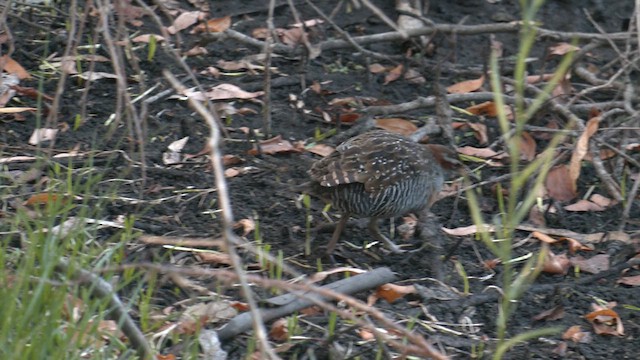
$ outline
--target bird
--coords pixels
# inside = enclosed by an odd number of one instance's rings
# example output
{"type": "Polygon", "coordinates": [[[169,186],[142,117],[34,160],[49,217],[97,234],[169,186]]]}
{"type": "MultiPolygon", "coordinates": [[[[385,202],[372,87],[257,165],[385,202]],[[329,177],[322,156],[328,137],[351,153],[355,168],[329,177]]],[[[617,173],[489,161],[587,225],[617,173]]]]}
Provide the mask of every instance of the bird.
{"type": "Polygon", "coordinates": [[[401,135],[382,130],[373,130],[351,138],[336,147],[333,153],[313,163],[308,173],[310,181],[306,183],[307,193],[328,202],[342,214],[326,250],[327,254],[332,254],[348,219],[352,217],[357,218],[369,218],[368,230],[373,238],[383,243],[394,253],[404,252],[399,247],[380,232],[377,221],[381,218],[392,218],[430,207],[443,185],[446,171],[459,169],[462,165],[455,151],[448,146],[433,144],[423,145],[401,135]]]}

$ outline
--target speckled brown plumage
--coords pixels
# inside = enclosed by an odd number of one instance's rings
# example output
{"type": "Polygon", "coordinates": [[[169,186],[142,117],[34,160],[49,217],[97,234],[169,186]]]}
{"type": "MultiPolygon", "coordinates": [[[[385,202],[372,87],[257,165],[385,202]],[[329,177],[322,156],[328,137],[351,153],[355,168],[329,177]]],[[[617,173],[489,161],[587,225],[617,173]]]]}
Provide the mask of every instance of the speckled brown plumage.
{"type": "Polygon", "coordinates": [[[360,135],[346,141],[337,147],[335,152],[313,164],[309,172],[311,179],[309,192],[329,202],[342,213],[342,218],[328,247],[328,252],[332,252],[348,217],[370,218],[369,230],[374,238],[384,242],[393,252],[400,252],[399,248],[380,233],[376,223],[378,218],[389,218],[420,210],[429,205],[444,183],[445,170],[459,165],[455,151],[440,145],[421,145],[402,136],[377,129],[360,135]]]}

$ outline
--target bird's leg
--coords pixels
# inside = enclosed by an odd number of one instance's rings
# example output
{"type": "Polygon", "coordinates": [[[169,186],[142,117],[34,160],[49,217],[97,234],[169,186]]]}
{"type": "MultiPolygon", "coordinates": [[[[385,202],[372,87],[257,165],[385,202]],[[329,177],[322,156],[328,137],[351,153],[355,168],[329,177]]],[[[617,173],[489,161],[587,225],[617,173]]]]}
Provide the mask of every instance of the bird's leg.
{"type": "Polygon", "coordinates": [[[342,213],[344,214],[341,214],[341,218],[336,227],[334,230],[331,240],[328,245],[326,251],[327,254],[332,254],[335,249],[336,246],[342,232],[347,222],[350,217],[350,214],[346,213],[342,213]]]}
{"type": "Polygon", "coordinates": [[[402,253],[406,251],[400,249],[400,247],[381,233],[378,227],[378,219],[375,217],[371,217],[368,227],[369,231],[373,238],[384,243],[387,247],[390,250],[394,253],[402,253]]]}

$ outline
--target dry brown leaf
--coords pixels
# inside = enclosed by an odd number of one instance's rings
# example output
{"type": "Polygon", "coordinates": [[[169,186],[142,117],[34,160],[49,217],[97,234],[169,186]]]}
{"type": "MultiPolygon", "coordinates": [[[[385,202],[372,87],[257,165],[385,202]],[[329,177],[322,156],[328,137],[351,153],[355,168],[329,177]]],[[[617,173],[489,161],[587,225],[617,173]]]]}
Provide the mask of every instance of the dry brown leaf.
{"type": "Polygon", "coordinates": [[[236,310],[241,312],[248,311],[249,309],[249,305],[246,303],[241,302],[237,301],[231,301],[230,300],[229,305],[236,310]]]}
{"type": "Polygon", "coordinates": [[[159,43],[165,41],[165,38],[162,36],[154,34],[144,34],[138,36],[131,39],[132,42],[137,43],[149,43],[151,38],[155,38],[155,41],[159,43]]]}
{"type": "Polygon", "coordinates": [[[369,341],[375,339],[375,335],[370,330],[363,328],[361,328],[357,330],[358,334],[362,340],[367,341],[369,341]]]}
{"type": "Polygon", "coordinates": [[[575,325],[566,330],[562,336],[563,339],[572,341],[576,343],[587,343],[591,342],[591,337],[590,333],[582,331],[581,327],[579,325],[575,325]]]}
{"type": "Polygon", "coordinates": [[[468,125],[473,131],[474,129],[474,135],[480,144],[483,145],[488,143],[487,127],[485,124],[479,123],[470,122],[468,125]]]}
{"type": "Polygon", "coordinates": [[[470,106],[464,109],[474,115],[481,116],[496,117],[497,113],[496,104],[492,101],[487,101],[482,103],[470,106]]]}
{"type": "Polygon", "coordinates": [[[206,17],[206,13],[199,11],[192,11],[190,12],[185,12],[179,15],[174,21],[172,25],[167,28],[167,31],[172,35],[178,32],[187,28],[206,17]]]}
{"type": "Polygon", "coordinates": [[[589,140],[597,132],[601,117],[594,117],[588,121],[583,132],[580,136],[577,142],[571,158],[569,172],[570,179],[573,183],[573,187],[575,190],[577,179],[579,178],[581,169],[581,163],[589,149],[589,140]]]}
{"type": "Polygon", "coordinates": [[[199,101],[206,101],[207,99],[214,100],[237,99],[252,99],[263,95],[264,91],[252,92],[247,92],[236,86],[231,84],[224,83],[216,86],[204,93],[195,90],[195,88],[185,90],[184,95],[199,101]]]}
{"type": "Polygon", "coordinates": [[[567,165],[559,165],[550,170],[545,181],[545,187],[550,197],[559,201],[569,201],[576,197],[576,184],[571,179],[569,175],[569,169],[567,165]]]}
{"type": "Polygon", "coordinates": [[[204,47],[198,46],[194,46],[194,47],[188,50],[183,53],[184,56],[195,56],[206,55],[208,52],[206,48],[204,47]]]}
{"type": "Polygon", "coordinates": [[[176,356],[173,354],[161,355],[163,354],[156,354],[156,360],[176,360],[176,356]]]}
{"type": "Polygon", "coordinates": [[[409,68],[404,74],[404,78],[408,83],[421,85],[426,83],[426,79],[424,77],[420,72],[413,68],[409,68]]]}
{"type": "Polygon", "coordinates": [[[242,228],[242,236],[246,236],[250,233],[255,230],[255,222],[251,219],[246,218],[240,220],[236,222],[233,226],[234,229],[238,229],[242,228]]]}
{"type": "Polygon", "coordinates": [[[461,154],[480,158],[485,159],[500,159],[504,158],[508,155],[503,152],[497,152],[489,148],[479,148],[467,146],[457,148],[457,152],[461,154]]]}
{"type": "Polygon", "coordinates": [[[256,28],[252,30],[251,35],[253,38],[258,39],[267,39],[269,35],[269,29],[265,27],[260,27],[262,28],[256,28]]]}
{"type": "Polygon", "coordinates": [[[558,305],[550,309],[544,311],[534,316],[533,315],[533,320],[537,321],[544,320],[549,321],[558,320],[563,318],[565,313],[564,311],[564,307],[562,305],[558,305]]]}
{"type": "Polygon", "coordinates": [[[119,77],[116,75],[111,73],[101,72],[91,72],[87,71],[80,74],[74,75],[84,80],[89,81],[94,81],[102,79],[116,79],[119,77]]]}
{"type": "Polygon", "coordinates": [[[535,139],[527,131],[523,131],[521,135],[520,147],[521,159],[527,161],[531,161],[535,159],[536,155],[537,145],[535,139]]]}
{"type": "Polygon", "coordinates": [[[584,316],[592,325],[596,334],[601,335],[605,335],[624,336],[624,327],[618,313],[611,309],[604,309],[596,310],[584,316]]]}
{"type": "Polygon", "coordinates": [[[606,208],[609,207],[613,206],[617,204],[617,201],[613,199],[610,199],[599,194],[594,194],[590,197],[590,201],[598,205],[606,208]]]}
{"type": "Polygon", "coordinates": [[[309,278],[309,282],[313,283],[321,281],[325,279],[330,275],[338,273],[346,272],[352,274],[361,274],[366,273],[366,270],[350,267],[339,267],[330,270],[319,272],[312,274],[309,278]]]}
{"type": "Polygon", "coordinates": [[[400,64],[396,66],[396,67],[389,71],[387,75],[385,76],[384,85],[386,85],[398,79],[402,74],[404,70],[404,65],[400,64]]]}
{"type": "Polygon", "coordinates": [[[501,260],[498,258],[493,258],[495,259],[490,259],[483,261],[483,266],[487,269],[492,270],[496,268],[500,263],[501,265],[501,260]]]}
{"type": "Polygon", "coordinates": [[[241,174],[241,171],[237,168],[233,167],[231,168],[225,169],[224,174],[226,178],[232,178],[237,176],[241,174]]]}
{"type": "Polygon", "coordinates": [[[335,151],[335,148],[331,146],[324,144],[316,144],[311,147],[308,148],[307,151],[325,157],[329,155],[335,151]]]}
{"type": "Polygon", "coordinates": [[[403,297],[408,294],[416,293],[416,288],[412,285],[403,286],[392,284],[384,284],[376,289],[375,295],[379,298],[383,299],[389,303],[392,303],[398,299],[403,297]]]}
{"type": "Polygon", "coordinates": [[[576,202],[576,203],[565,206],[564,207],[565,210],[575,212],[588,212],[601,211],[605,211],[606,209],[600,205],[587,200],[581,199],[576,202]]]}
{"type": "Polygon", "coordinates": [[[274,321],[269,332],[269,336],[274,340],[284,342],[282,341],[287,341],[289,337],[289,333],[287,323],[287,318],[280,318],[274,321]]]}
{"type": "Polygon", "coordinates": [[[532,237],[533,237],[545,243],[552,244],[559,242],[560,241],[548,235],[537,231],[534,231],[531,233],[532,237]]]}
{"type": "Polygon", "coordinates": [[[192,34],[196,34],[204,32],[205,33],[213,33],[222,32],[228,29],[231,25],[231,16],[226,16],[220,18],[210,19],[205,22],[200,24],[193,29],[190,33],[192,34]]]}
{"type": "Polygon", "coordinates": [[[617,283],[630,286],[634,286],[635,287],[640,286],[640,275],[637,275],[633,276],[623,277],[618,280],[617,279],[617,283]]]}
{"type": "Polygon", "coordinates": [[[232,266],[233,264],[229,254],[228,253],[210,252],[194,252],[193,254],[200,263],[208,264],[221,265],[225,265],[232,266]]]}
{"type": "Polygon", "coordinates": [[[544,210],[542,209],[538,206],[532,206],[529,212],[528,217],[528,221],[533,224],[542,227],[546,227],[546,220],[544,214],[544,210]]]}
{"type": "Polygon", "coordinates": [[[564,42],[562,42],[548,48],[549,52],[548,51],[549,55],[557,55],[561,56],[567,54],[567,53],[576,51],[580,50],[580,48],[571,44],[564,42]]]}
{"type": "Polygon", "coordinates": [[[459,94],[472,92],[477,90],[481,88],[483,84],[485,79],[484,74],[480,78],[472,80],[463,81],[447,87],[447,92],[455,94],[459,94]]]}
{"type": "Polygon", "coordinates": [[[550,80],[554,75],[553,73],[549,74],[535,75],[530,75],[526,77],[526,82],[529,84],[534,84],[550,80]]]}
{"type": "Polygon", "coordinates": [[[350,112],[351,113],[343,113],[339,115],[339,121],[342,123],[352,123],[359,119],[360,117],[360,115],[359,114],[350,112]]]}
{"type": "Polygon", "coordinates": [[[379,63],[369,64],[369,71],[374,74],[376,74],[383,73],[387,71],[387,68],[379,63]]]}
{"type": "Polygon", "coordinates": [[[258,152],[255,148],[249,151],[249,154],[253,155],[257,155],[259,153],[267,154],[271,155],[279,153],[283,153],[300,152],[301,150],[293,145],[290,141],[283,139],[281,135],[277,136],[267,140],[260,141],[259,145],[260,151],[258,152]]]}
{"type": "Polygon", "coordinates": [[[57,129],[39,128],[34,130],[28,142],[31,145],[36,145],[46,141],[54,140],[59,130],[57,129]]]}
{"type": "Polygon", "coordinates": [[[572,94],[574,91],[572,84],[569,77],[568,76],[561,79],[552,91],[552,96],[558,98],[562,101],[568,95],[572,94]]]}
{"type": "Polygon", "coordinates": [[[297,45],[302,43],[304,38],[306,37],[306,33],[303,28],[294,27],[290,29],[275,29],[280,38],[283,43],[289,46],[294,47],[297,45]]]}
{"type": "Polygon", "coordinates": [[[235,165],[239,164],[245,161],[244,160],[244,159],[236,155],[229,154],[225,154],[222,158],[224,166],[235,165]]]}
{"type": "Polygon", "coordinates": [[[30,79],[31,77],[30,73],[23,67],[17,62],[11,58],[7,55],[0,56],[0,66],[4,72],[11,74],[15,74],[20,79],[30,79]]]}
{"type": "Polygon", "coordinates": [[[8,107],[4,108],[0,108],[0,113],[6,114],[13,113],[19,113],[27,111],[31,111],[32,112],[37,110],[37,108],[25,107],[8,107]]]}
{"type": "Polygon", "coordinates": [[[606,254],[599,254],[587,259],[580,256],[578,256],[571,258],[571,264],[574,266],[579,267],[580,271],[583,271],[588,273],[595,274],[608,270],[610,266],[610,256],[606,254]]]}
{"type": "Polygon", "coordinates": [[[568,271],[571,264],[569,260],[565,254],[556,255],[550,251],[549,251],[543,265],[543,269],[542,271],[546,273],[566,275],[568,271]]]}
{"type": "Polygon", "coordinates": [[[375,127],[386,130],[390,132],[400,134],[406,136],[410,135],[417,130],[417,126],[413,122],[400,118],[384,118],[380,119],[375,119],[375,127]]]}

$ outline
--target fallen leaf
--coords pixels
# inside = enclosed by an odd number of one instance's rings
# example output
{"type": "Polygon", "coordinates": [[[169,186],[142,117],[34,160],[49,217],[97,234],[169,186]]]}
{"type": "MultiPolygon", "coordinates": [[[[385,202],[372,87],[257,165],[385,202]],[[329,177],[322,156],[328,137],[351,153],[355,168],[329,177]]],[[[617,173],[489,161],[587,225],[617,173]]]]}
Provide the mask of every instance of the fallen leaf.
{"type": "Polygon", "coordinates": [[[193,252],[193,254],[199,262],[204,264],[225,265],[232,266],[233,264],[229,254],[228,253],[212,252],[193,252]]]}
{"type": "Polygon", "coordinates": [[[80,77],[82,79],[86,81],[94,81],[106,78],[107,79],[118,79],[117,75],[111,73],[101,72],[83,72],[83,73],[75,75],[76,77],[80,77]]]}
{"type": "Polygon", "coordinates": [[[384,85],[386,85],[398,79],[402,74],[404,70],[404,65],[400,64],[396,66],[396,67],[389,71],[387,75],[385,76],[384,85]]]}
{"type": "Polygon", "coordinates": [[[226,16],[221,18],[209,19],[204,23],[200,24],[193,29],[190,33],[195,34],[203,32],[213,33],[222,32],[228,29],[231,25],[231,16],[226,16]]]}
{"type": "Polygon", "coordinates": [[[559,240],[555,239],[548,235],[537,231],[534,231],[531,233],[532,237],[533,237],[545,243],[552,244],[559,242],[559,240]]]}
{"type": "Polygon", "coordinates": [[[404,74],[404,78],[408,83],[421,85],[426,83],[426,79],[424,77],[420,72],[413,68],[409,68],[404,74]]]}
{"type": "Polygon", "coordinates": [[[37,145],[41,143],[46,141],[50,141],[54,140],[58,132],[58,129],[39,128],[34,130],[28,142],[31,145],[37,145]]]}
{"type": "Polygon", "coordinates": [[[242,229],[242,236],[246,236],[254,230],[255,230],[255,222],[251,219],[246,218],[240,220],[236,222],[233,226],[234,229],[242,229]]]}
{"type": "Polygon", "coordinates": [[[323,280],[330,275],[345,272],[351,274],[361,274],[366,273],[366,270],[350,267],[340,267],[329,270],[319,272],[312,274],[309,278],[309,283],[315,283],[323,280]]]}
{"type": "Polygon", "coordinates": [[[570,178],[573,183],[573,187],[575,190],[577,179],[579,178],[581,169],[581,163],[589,149],[589,140],[597,132],[601,117],[594,117],[588,121],[583,132],[580,136],[577,142],[570,161],[569,174],[570,178]]]}
{"type": "Polygon", "coordinates": [[[571,265],[578,267],[581,271],[593,274],[596,274],[609,269],[610,265],[610,256],[606,254],[599,254],[587,259],[580,256],[578,256],[571,258],[571,265]]]}
{"type": "Polygon", "coordinates": [[[471,122],[466,124],[469,126],[473,131],[474,129],[474,134],[480,145],[488,144],[487,126],[484,124],[471,122]]]}
{"type": "Polygon", "coordinates": [[[290,141],[282,139],[281,134],[270,139],[261,141],[259,143],[259,151],[255,148],[249,151],[249,155],[257,155],[258,153],[267,154],[271,155],[279,153],[283,153],[300,152],[301,150],[293,145],[290,141]]]}
{"type": "Polygon", "coordinates": [[[570,171],[567,165],[560,165],[554,167],[549,171],[545,180],[545,187],[550,197],[558,201],[568,201],[576,197],[576,184],[571,179],[569,175],[570,171]]]}
{"type": "Polygon", "coordinates": [[[601,309],[592,312],[584,316],[592,325],[596,334],[601,335],[607,335],[624,336],[624,327],[618,313],[611,309],[601,309]]]}
{"type": "Polygon", "coordinates": [[[523,131],[521,135],[520,148],[520,154],[522,159],[526,161],[531,161],[535,159],[536,155],[536,151],[537,147],[535,139],[527,132],[523,131]]]}
{"type": "Polygon", "coordinates": [[[176,356],[173,354],[161,355],[163,354],[156,354],[156,360],[176,360],[176,356]]]}
{"type": "Polygon", "coordinates": [[[375,339],[375,335],[370,330],[363,328],[361,328],[356,331],[362,340],[367,341],[375,339]]]}
{"type": "Polygon", "coordinates": [[[568,205],[564,206],[564,209],[568,211],[579,212],[587,212],[604,211],[607,209],[593,202],[587,200],[581,199],[575,203],[568,205]]]}
{"type": "Polygon", "coordinates": [[[165,39],[163,36],[154,34],[144,34],[138,36],[131,39],[132,42],[137,43],[149,43],[151,40],[151,38],[154,38],[156,42],[160,43],[161,42],[165,41],[165,39]]]}
{"type": "Polygon", "coordinates": [[[564,42],[562,42],[548,48],[549,52],[548,51],[549,55],[557,55],[561,56],[567,54],[567,53],[576,51],[580,50],[580,48],[574,45],[564,42]]]}
{"type": "Polygon", "coordinates": [[[375,295],[379,298],[383,299],[389,303],[392,303],[398,299],[403,297],[408,294],[412,294],[416,293],[416,288],[412,285],[403,286],[392,284],[384,284],[376,289],[375,295]]]}
{"type": "Polygon", "coordinates": [[[634,286],[640,286],[640,275],[637,275],[633,276],[623,277],[618,280],[617,279],[617,283],[625,285],[634,286]]]}
{"type": "Polygon", "coordinates": [[[283,43],[289,46],[294,47],[299,44],[303,43],[303,39],[306,38],[306,33],[303,28],[296,27],[289,29],[275,29],[280,38],[283,43]]]}
{"type": "Polygon", "coordinates": [[[544,311],[534,316],[533,315],[533,320],[538,321],[542,320],[549,321],[558,320],[563,318],[565,313],[564,311],[564,307],[562,305],[558,305],[550,309],[544,311]]]}
{"type": "Polygon", "coordinates": [[[596,204],[605,208],[607,208],[613,206],[617,204],[617,201],[613,199],[610,199],[599,194],[594,194],[590,197],[590,201],[596,204]]]}
{"type": "Polygon", "coordinates": [[[550,80],[555,75],[552,73],[550,74],[534,75],[530,75],[526,77],[526,83],[529,84],[535,84],[540,82],[544,82],[550,80]]]}
{"type": "Polygon", "coordinates": [[[477,90],[481,88],[483,84],[485,79],[484,74],[480,78],[476,79],[463,81],[447,87],[447,93],[459,94],[472,92],[477,90]]]}
{"type": "Polygon", "coordinates": [[[324,22],[324,20],[320,19],[312,19],[304,21],[301,23],[295,23],[290,26],[294,27],[313,27],[317,25],[325,23],[324,22]]]}
{"type": "Polygon", "coordinates": [[[33,195],[30,198],[21,204],[25,206],[44,205],[57,202],[60,198],[57,194],[45,193],[41,193],[33,195]]]}
{"type": "Polygon", "coordinates": [[[197,56],[204,55],[208,54],[207,48],[199,46],[194,46],[194,47],[184,52],[183,55],[186,56],[190,57],[191,56],[197,56]]]}
{"type": "Polygon", "coordinates": [[[335,148],[331,146],[324,144],[316,144],[306,149],[310,152],[324,157],[325,157],[329,155],[335,151],[335,148]]]}
{"type": "Polygon", "coordinates": [[[550,250],[546,257],[544,262],[542,271],[546,273],[566,275],[568,271],[571,264],[569,260],[565,254],[555,255],[550,250]]]}
{"type": "Polygon", "coordinates": [[[418,129],[416,125],[412,122],[401,118],[384,118],[380,119],[375,119],[375,127],[386,130],[390,132],[399,134],[407,136],[413,133],[418,129]]]}
{"type": "Polygon", "coordinates": [[[289,337],[289,333],[287,323],[287,318],[281,318],[274,321],[269,332],[269,336],[274,340],[284,342],[282,341],[287,341],[289,337]]]}
{"type": "Polygon", "coordinates": [[[193,11],[189,12],[185,12],[179,15],[174,21],[172,25],[167,28],[168,32],[173,35],[174,34],[189,27],[205,17],[206,17],[206,13],[199,11],[193,11]]]}
{"type": "Polygon", "coordinates": [[[5,72],[10,74],[14,74],[20,79],[30,79],[31,77],[30,73],[23,67],[17,62],[11,58],[7,55],[0,56],[0,68],[5,72]]]}
{"type": "Polygon", "coordinates": [[[359,119],[360,117],[360,115],[356,113],[350,113],[352,112],[348,113],[344,113],[339,115],[339,121],[342,123],[352,123],[359,119]]]}
{"type": "Polygon", "coordinates": [[[18,113],[27,111],[31,111],[32,112],[37,110],[37,108],[25,107],[8,107],[4,108],[0,108],[0,113],[8,114],[9,113],[18,113]]]}
{"type": "Polygon", "coordinates": [[[379,63],[369,64],[369,71],[374,74],[376,74],[383,73],[387,71],[387,68],[379,63]]]}
{"type": "Polygon", "coordinates": [[[575,325],[566,330],[562,336],[563,339],[572,341],[576,343],[587,343],[591,342],[591,334],[587,332],[583,331],[579,325],[575,325]]]}
{"type": "Polygon", "coordinates": [[[487,101],[482,103],[470,106],[464,109],[474,115],[480,116],[497,117],[497,111],[495,103],[492,101],[487,101]]]}

